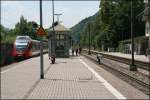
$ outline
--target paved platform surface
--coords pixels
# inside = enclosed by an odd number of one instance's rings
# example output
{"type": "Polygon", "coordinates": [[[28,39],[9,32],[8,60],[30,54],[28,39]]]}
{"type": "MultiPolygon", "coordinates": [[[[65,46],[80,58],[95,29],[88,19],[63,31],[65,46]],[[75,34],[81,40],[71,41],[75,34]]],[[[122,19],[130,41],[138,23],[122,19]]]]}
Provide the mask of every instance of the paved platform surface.
{"type": "Polygon", "coordinates": [[[49,98],[56,99],[105,99],[115,99],[115,98],[103,85],[103,84],[98,81],[95,77],[79,60],[81,58],[77,57],[79,58],[67,59],[57,59],[57,63],[52,66],[45,76],[45,79],[40,81],[38,84],[38,85],[32,92],[29,96],[28,98],[31,99],[41,99],[41,98],[45,99],[49,98]]]}
{"type": "MultiPolygon", "coordinates": [[[[125,96],[121,93],[105,80],[100,76],[97,74],[93,72],[92,68],[89,67],[94,65],[88,62],[90,62],[91,61],[84,62],[83,58],[81,57],[61,58],[56,59],[56,64],[51,65],[48,59],[48,55],[44,55],[44,62],[45,78],[43,79],[39,79],[40,69],[40,61],[39,57],[34,58],[26,60],[22,62],[14,64],[12,68],[10,68],[11,65],[8,66],[9,68],[1,71],[1,99],[110,99],[129,98],[127,97],[123,97],[125,96]]],[[[143,95],[146,99],[148,95],[145,95],[140,92],[134,92],[137,93],[142,97],[143,95]]],[[[137,91],[139,91],[133,88],[132,88],[133,90],[137,91]]],[[[118,79],[114,81],[119,81],[119,79],[118,79]]]]}
{"type": "MultiPolygon", "coordinates": [[[[24,98],[24,97],[29,90],[34,84],[36,84],[37,81],[39,81],[40,65],[39,67],[40,63],[40,58],[38,57],[34,58],[33,58],[20,62],[16,63],[6,66],[5,67],[0,70],[2,70],[1,75],[1,99],[19,99],[24,98]]],[[[44,65],[45,65],[44,70],[46,71],[50,65],[49,61],[48,60],[47,61],[48,57],[46,54],[44,57],[44,62],[45,60],[44,65]]]]}

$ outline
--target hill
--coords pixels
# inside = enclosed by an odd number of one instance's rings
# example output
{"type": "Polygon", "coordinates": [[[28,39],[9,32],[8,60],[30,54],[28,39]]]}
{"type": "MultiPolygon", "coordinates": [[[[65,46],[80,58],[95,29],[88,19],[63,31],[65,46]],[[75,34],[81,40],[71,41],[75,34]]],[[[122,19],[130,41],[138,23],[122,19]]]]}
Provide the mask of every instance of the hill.
{"type": "Polygon", "coordinates": [[[92,16],[86,18],[82,20],[77,24],[71,28],[71,35],[74,41],[77,42],[80,40],[80,37],[82,33],[83,33],[87,26],[89,22],[93,22],[98,15],[99,12],[98,12],[92,16]]]}

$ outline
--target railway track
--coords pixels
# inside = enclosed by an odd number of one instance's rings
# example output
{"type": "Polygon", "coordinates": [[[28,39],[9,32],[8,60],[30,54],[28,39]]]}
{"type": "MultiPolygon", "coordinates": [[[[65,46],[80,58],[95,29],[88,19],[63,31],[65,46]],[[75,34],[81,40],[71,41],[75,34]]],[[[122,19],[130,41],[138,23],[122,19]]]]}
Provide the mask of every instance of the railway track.
{"type": "MultiPolygon", "coordinates": [[[[150,85],[148,81],[147,83],[137,78],[130,74],[118,69],[113,66],[109,66],[105,64],[102,62],[102,63],[104,66],[103,65],[104,69],[105,69],[111,72],[112,73],[117,75],[117,76],[131,84],[133,86],[137,88],[143,92],[144,93],[150,95],[150,85]]],[[[83,55],[82,53],[82,55],[91,60],[95,63],[98,64],[97,59],[96,61],[96,57],[92,57],[84,53],[83,55]]],[[[130,73],[132,73],[131,71],[130,73]]]]}
{"type": "MultiPolygon", "coordinates": [[[[100,54],[101,55],[105,58],[113,60],[119,62],[129,65],[131,64],[131,59],[127,58],[120,57],[107,54],[106,54],[96,51],[91,50],[91,53],[97,55],[95,54],[100,54]]],[[[135,65],[139,68],[149,71],[150,71],[150,63],[148,62],[144,62],[135,60],[135,65]]],[[[83,51],[87,52],[89,51],[85,49],[83,51]]]]}

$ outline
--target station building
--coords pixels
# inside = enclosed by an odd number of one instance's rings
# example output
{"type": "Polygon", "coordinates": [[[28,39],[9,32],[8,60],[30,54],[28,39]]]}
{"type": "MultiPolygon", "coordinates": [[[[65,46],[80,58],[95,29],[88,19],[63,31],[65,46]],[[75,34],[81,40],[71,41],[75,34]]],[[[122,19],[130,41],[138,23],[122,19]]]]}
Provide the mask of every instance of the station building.
{"type": "Polygon", "coordinates": [[[54,31],[53,33],[53,28],[51,27],[48,31],[48,39],[49,43],[48,41],[49,51],[49,55],[54,55],[58,58],[62,58],[69,57],[69,50],[71,45],[70,38],[70,33],[69,35],[70,30],[71,29],[67,28],[63,25],[59,23],[57,23],[59,24],[54,27],[54,31]]]}
{"type": "MultiPolygon", "coordinates": [[[[134,40],[134,46],[135,44],[134,49],[134,54],[141,55],[145,55],[146,53],[146,51],[148,47],[148,37],[144,36],[138,36],[140,37],[135,37],[134,40]]],[[[123,50],[121,52],[129,54],[131,54],[131,48],[132,50],[131,45],[131,39],[127,39],[129,40],[124,40],[120,42],[123,46],[123,50]]]]}

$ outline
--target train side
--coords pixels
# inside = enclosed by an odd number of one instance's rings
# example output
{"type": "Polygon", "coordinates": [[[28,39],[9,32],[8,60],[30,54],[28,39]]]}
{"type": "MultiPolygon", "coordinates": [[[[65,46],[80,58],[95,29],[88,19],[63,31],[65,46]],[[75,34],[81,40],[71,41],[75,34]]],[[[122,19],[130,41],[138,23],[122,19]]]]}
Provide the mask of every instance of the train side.
{"type": "MultiPolygon", "coordinates": [[[[15,41],[14,43],[12,55],[15,59],[20,58],[29,58],[36,54],[40,52],[40,41],[31,39],[29,36],[18,36],[15,41]]],[[[46,42],[43,43],[44,47],[47,47],[48,43],[46,42]]]]}

